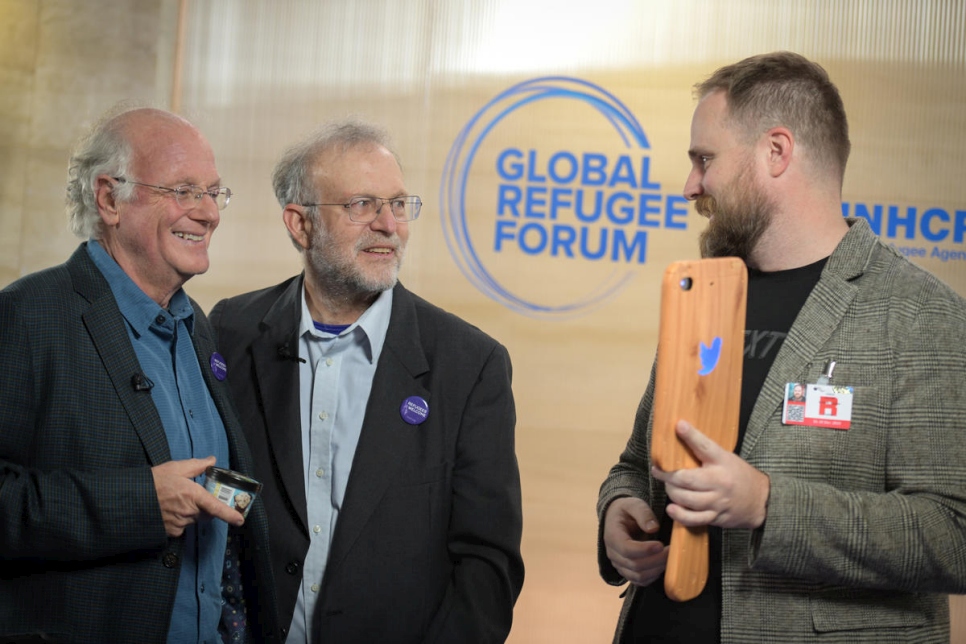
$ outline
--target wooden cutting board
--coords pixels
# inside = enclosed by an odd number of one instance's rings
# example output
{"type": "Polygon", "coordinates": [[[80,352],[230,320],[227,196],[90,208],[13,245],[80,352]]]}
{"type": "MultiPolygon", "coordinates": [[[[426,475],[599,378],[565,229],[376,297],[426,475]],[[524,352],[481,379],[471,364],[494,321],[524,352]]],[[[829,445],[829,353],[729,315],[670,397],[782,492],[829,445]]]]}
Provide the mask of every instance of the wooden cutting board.
{"type": "MultiPolygon", "coordinates": [[[[747,270],[741,259],[729,257],[675,262],[665,270],[662,287],[651,454],[655,465],[666,471],[696,467],[700,464],[675,433],[675,424],[685,419],[728,451],[735,448],[738,432],[747,291],[747,270]]],[[[668,561],[665,577],[665,591],[672,600],[684,601],[695,598],[706,584],[708,571],[708,533],[706,527],[688,528],[675,522],[672,528],[668,561]]]]}

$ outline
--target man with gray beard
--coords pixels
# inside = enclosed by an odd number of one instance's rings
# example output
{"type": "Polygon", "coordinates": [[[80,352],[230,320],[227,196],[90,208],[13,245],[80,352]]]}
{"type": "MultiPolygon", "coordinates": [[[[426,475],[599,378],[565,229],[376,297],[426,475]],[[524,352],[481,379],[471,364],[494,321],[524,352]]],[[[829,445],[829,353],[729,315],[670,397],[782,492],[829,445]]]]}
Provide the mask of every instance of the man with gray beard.
{"type": "Polygon", "coordinates": [[[303,273],[276,286],[218,302],[210,314],[227,364],[228,379],[255,457],[256,477],[266,485],[259,496],[269,513],[271,554],[281,617],[289,644],[316,642],[504,642],[525,574],[520,553],[522,519],[519,475],[514,446],[515,416],[509,357],[504,347],[476,328],[407,291],[397,280],[412,221],[420,215],[421,200],[406,191],[400,166],[381,129],[352,121],[330,124],[286,152],[274,171],[273,184],[287,232],[303,260],[303,273]]]}
{"type": "Polygon", "coordinates": [[[759,642],[949,643],[948,593],[966,593],[966,444],[961,435],[966,422],[966,302],[944,284],[878,240],[865,220],[842,218],[842,182],[850,147],[844,104],[824,69],[796,54],[781,52],[753,57],[722,68],[696,87],[698,100],[691,126],[691,170],[683,192],[710,221],[700,240],[703,256],[739,256],[749,267],[745,346],[737,446],[734,452],[724,450],[682,418],[674,429],[700,463],[700,467],[666,472],[650,464],[654,381],[645,390],[627,447],[600,489],[598,561],[603,580],[615,585],[630,582],[614,642],[703,644],[759,642]],[[710,528],[710,567],[704,592],[680,604],[666,597],[663,581],[672,522],[710,528]],[[797,383],[805,383],[805,409],[790,413],[786,399],[797,383]]]}

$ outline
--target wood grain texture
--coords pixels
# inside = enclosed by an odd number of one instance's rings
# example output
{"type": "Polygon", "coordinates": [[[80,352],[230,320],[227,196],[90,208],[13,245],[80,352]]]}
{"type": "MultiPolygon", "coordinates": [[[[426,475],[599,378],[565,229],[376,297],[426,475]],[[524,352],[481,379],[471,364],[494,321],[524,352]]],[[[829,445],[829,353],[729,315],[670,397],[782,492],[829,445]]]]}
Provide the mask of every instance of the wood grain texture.
{"type": "MultiPolygon", "coordinates": [[[[685,419],[727,450],[733,450],[737,441],[741,386],[747,283],[747,272],[743,262],[735,257],[673,262],[665,272],[662,284],[660,329],[659,333],[652,444],[652,459],[662,470],[669,471],[700,466],[697,459],[675,434],[675,424],[685,419]],[[717,356],[713,364],[701,356],[706,352],[717,356]]],[[[694,599],[704,587],[708,572],[708,528],[690,528],[674,523],[664,584],[667,595],[678,602],[694,599]]]]}

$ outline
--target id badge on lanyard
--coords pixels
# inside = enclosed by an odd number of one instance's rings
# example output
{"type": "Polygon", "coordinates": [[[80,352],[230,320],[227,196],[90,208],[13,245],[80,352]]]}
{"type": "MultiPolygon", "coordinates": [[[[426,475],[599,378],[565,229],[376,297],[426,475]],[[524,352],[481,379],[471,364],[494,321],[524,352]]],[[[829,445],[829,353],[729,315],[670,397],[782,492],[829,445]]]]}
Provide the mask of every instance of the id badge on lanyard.
{"type": "Polygon", "coordinates": [[[853,388],[849,386],[838,386],[830,383],[835,365],[835,361],[829,361],[823,374],[816,383],[786,383],[782,417],[782,423],[786,425],[798,425],[845,430],[849,429],[851,422],[853,395],[853,388]]]}

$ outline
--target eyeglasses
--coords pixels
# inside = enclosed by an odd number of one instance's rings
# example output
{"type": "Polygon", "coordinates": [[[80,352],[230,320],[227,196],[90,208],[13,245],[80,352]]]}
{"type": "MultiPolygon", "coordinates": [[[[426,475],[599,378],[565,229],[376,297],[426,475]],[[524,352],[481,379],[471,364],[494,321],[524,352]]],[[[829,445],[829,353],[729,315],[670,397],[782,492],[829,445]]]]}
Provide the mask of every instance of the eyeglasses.
{"type": "Polygon", "coordinates": [[[365,224],[371,223],[378,217],[384,204],[389,204],[394,218],[399,222],[408,222],[418,218],[422,203],[418,196],[400,196],[388,199],[372,197],[353,197],[348,203],[319,203],[301,204],[305,207],[326,206],[341,206],[346,209],[350,220],[356,223],[365,224]]]}
{"type": "Polygon", "coordinates": [[[177,202],[182,208],[189,209],[200,206],[201,202],[206,195],[212,198],[219,210],[224,210],[230,200],[232,193],[230,189],[225,187],[207,189],[192,185],[184,185],[173,188],[136,182],[122,177],[113,177],[120,183],[128,183],[150,188],[167,193],[173,194],[177,202]]]}

